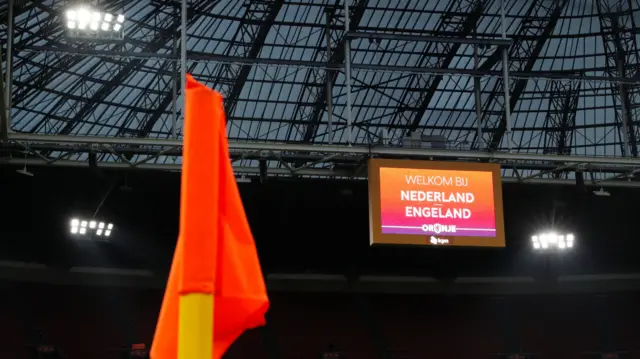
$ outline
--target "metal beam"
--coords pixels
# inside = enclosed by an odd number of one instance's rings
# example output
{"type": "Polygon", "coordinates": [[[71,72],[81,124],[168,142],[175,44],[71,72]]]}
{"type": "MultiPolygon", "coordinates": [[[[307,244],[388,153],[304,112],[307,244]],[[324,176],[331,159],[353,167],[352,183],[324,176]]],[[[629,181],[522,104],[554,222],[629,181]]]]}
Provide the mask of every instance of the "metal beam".
{"type": "MultiPolygon", "coordinates": [[[[634,166],[640,167],[640,158],[576,156],[518,153],[468,151],[441,149],[429,149],[394,147],[383,147],[355,146],[349,147],[306,144],[282,143],[239,142],[229,142],[229,150],[273,151],[315,153],[325,153],[351,155],[402,157],[421,159],[438,158],[455,160],[474,161],[537,161],[545,163],[575,163],[605,165],[634,166]]],[[[163,139],[149,139],[81,136],[47,135],[40,135],[16,133],[12,133],[8,135],[10,141],[34,143],[53,143],[114,144],[128,146],[180,147],[183,143],[179,140],[163,139]]]]}
{"type": "MultiPolygon", "coordinates": [[[[3,106],[2,108],[4,112],[4,127],[3,131],[11,132],[12,114],[12,103],[14,68],[13,62],[14,58],[13,50],[14,42],[14,25],[15,21],[14,6],[14,0],[7,0],[8,12],[7,16],[6,53],[5,63],[6,65],[6,78],[4,82],[4,91],[2,95],[5,97],[3,106]]],[[[3,73],[0,70],[0,75],[3,73]]]]}
{"type": "MultiPolygon", "coordinates": [[[[240,48],[244,50],[238,53],[238,47],[230,46],[227,51],[227,55],[232,54],[245,57],[249,59],[256,59],[267,36],[268,32],[276,18],[277,14],[282,6],[283,0],[277,0],[275,1],[252,1],[249,3],[243,19],[236,33],[237,38],[231,42],[235,44],[240,44],[240,48]],[[251,37],[250,41],[245,38],[248,34],[251,37]]],[[[243,86],[247,79],[251,69],[251,65],[245,65],[237,72],[231,73],[228,77],[234,79],[234,85],[225,98],[225,112],[230,116],[232,114],[243,86]]],[[[168,107],[171,103],[174,95],[169,92],[159,103],[154,105],[154,110],[148,118],[142,121],[141,125],[136,132],[136,137],[146,137],[150,134],[158,120],[162,117],[168,107]]],[[[217,77],[223,76],[222,70],[217,77]]],[[[191,59],[188,52],[187,57],[191,59]]]]}
{"type": "MultiPolygon", "coordinates": [[[[632,8],[632,2],[627,0],[596,0],[599,16],[606,60],[611,76],[617,76],[627,78],[634,78],[640,73],[637,66],[640,61],[636,37],[637,25],[634,18],[636,9],[632,8]]],[[[640,118],[638,111],[640,104],[640,84],[631,85],[627,84],[610,84],[615,107],[615,115],[621,140],[622,153],[627,156],[638,157],[638,134],[635,124],[640,118]]]]}
{"type": "MultiPolygon", "coordinates": [[[[494,52],[477,70],[472,69],[450,68],[443,69],[428,67],[404,66],[391,66],[375,64],[364,64],[352,63],[351,68],[357,70],[378,71],[400,73],[420,73],[420,74],[477,76],[502,78],[502,71],[490,69],[494,64],[500,61],[501,52],[497,51],[497,60],[494,52]]],[[[294,60],[261,58],[251,59],[234,56],[229,56],[196,52],[189,52],[188,57],[191,62],[202,62],[225,63],[244,65],[263,65],[302,68],[325,69],[339,70],[343,69],[345,65],[316,61],[294,60]]],[[[146,59],[165,59],[178,62],[178,57],[170,53],[132,52],[105,51],[90,49],[60,49],[48,46],[26,46],[15,50],[26,51],[71,54],[115,58],[146,59]]],[[[638,79],[607,76],[576,76],[574,71],[509,71],[512,79],[531,79],[572,80],[576,81],[638,84],[638,79]]],[[[606,68],[593,68],[589,69],[582,69],[586,72],[598,72],[606,70],[606,68]]]]}
{"type": "MultiPolygon", "coordinates": [[[[5,85],[3,79],[1,75],[3,72],[2,66],[2,62],[0,62],[0,91],[2,92],[0,98],[0,140],[7,140],[9,131],[9,123],[7,115],[7,107],[5,101],[5,97],[4,95],[6,90],[5,85]]],[[[2,55],[2,49],[0,46],[0,58],[2,55]]]]}
{"type": "MultiPolygon", "coordinates": [[[[149,110],[142,112],[150,114],[141,120],[138,128],[132,130],[129,126],[132,120],[139,115],[139,111],[130,111],[128,116],[121,124],[116,136],[121,136],[134,132],[132,135],[139,138],[147,137],[153,129],[157,122],[174,100],[174,91],[175,93],[175,101],[178,101],[178,92],[184,86],[186,79],[186,61],[187,57],[186,38],[187,30],[189,26],[197,22],[199,18],[196,14],[200,15],[202,11],[210,10],[214,8],[217,2],[211,1],[202,1],[198,3],[191,3],[191,7],[187,7],[186,0],[182,0],[175,8],[174,14],[176,17],[172,26],[175,27],[180,27],[180,32],[175,32],[171,38],[172,44],[172,48],[176,48],[174,42],[179,39],[179,44],[180,51],[174,51],[179,60],[173,65],[180,70],[180,79],[171,81],[172,87],[172,91],[168,92],[160,102],[153,101],[148,104],[149,110]],[[176,16],[179,12],[180,16],[176,16]]],[[[170,68],[171,62],[166,60],[157,71],[161,72],[170,68]]],[[[177,113],[173,112],[172,118],[175,119],[176,125],[178,120],[177,113]]],[[[177,129],[173,125],[171,129],[172,133],[177,133],[177,129]]],[[[184,101],[184,92],[181,91],[180,100],[184,101]]],[[[153,87],[153,81],[148,82],[148,88],[153,87]]],[[[137,101],[144,98],[145,94],[141,94],[137,101]]],[[[145,105],[139,104],[138,107],[142,107],[145,105]]],[[[172,73],[172,78],[177,74],[172,73]]],[[[177,102],[175,107],[177,110],[177,102]]]]}
{"type": "MultiPolygon", "coordinates": [[[[302,141],[309,143],[316,137],[321,119],[327,107],[327,93],[323,88],[316,86],[305,86],[299,97],[299,101],[302,102],[306,99],[310,102],[314,103],[313,107],[301,105],[297,106],[293,118],[296,119],[305,119],[308,123],[303,131],[302,141]]],[[[325,71],[309,70],[304,83],[308,84],[325,83],[330,82],[333,88],[337,80],[338,76],[338,71],[325,71]]],[[[342,14],[351,28],[357,29],[367,7],[368,0],[358,0],[353,6],[349,6],[350,10],[350,14],[342,14]]],[[[345,32],[338,42],[336,42],[333,53],[325,55],[328,64],[334,64],[344,68],[345,60],[345,42],[349,40],[345,32]]],[[[321,58],[325,48],[319,45],[314,55],[314,59],[321,58]]],[[[290,126],[287,132],[287,139],[291,139],[294,127],[290,126]]],[[[332,19],[338,19],[338,12],[341,7],[336,7],[332,19]]],[[[329,27],[325,27],[325,31],[329,31],[329,27]]]]}
{"type": "MultiPolygon", "coordinates": [[[[482,138],[483,129],[482,118],[481,78],[477,76],[473,78],[474,98],[474,104],[476,116],[475,122],[476,126],[476,134],[477,138],[482,138]]],[[[479,66],[479,50],[477,45],[473,46],[474,56],[474,69],[477,69],[479,66]]],[[[483,141],[479,141],[476,145],[475,149],[480,151],[484,150],[483,141]]]]}
{"type": "MultiPolygon", "coordinates": [[[[160,156],[175,160],[183,155],[181,147],[129,147],[121,145],[91,144],[75,143],[71,144],[22,142],[10,142],[3,145],[4,153],[15,154],[14,158],[23,158],[24,150],[29,153],[27,157],[38,157],[50,164],[60,160],[69,160],[83,162],[89,152],[97,155],[101,163],[108,162],[125,162],[131,167],[135,167],[140,164],[155,164],[160,156]],[[43,158],[40,153],[48,151],[55,152],[56,157],[43,158]]],[[[327,168],[340,168],[357,167],[369,157],[365,155],[334,154],[270,151],[230,150],[229,155],[232,162],[248,160],[257,160],[276,161],[291,170],[290,164],[297,163],[301,161],[311,163],[315,166],[322,164],[327,168]]],[[[569,163],[565,164],[557,164],[546,162],[522,161],[518,162],[502,161],[501,165],[506,169],[513,169],[515,165],[519,171],[532,171],[530,175],[521,177],[521,179],[531,179],[575,170],[583,172],[596,172],[603,175],[608,175],[612,179],[629,178],[640,171],[628,166],[602,165],[569,163]]]]}
{"type": "MultiPolygon", "coordinates": [[[[327,107],[326,105],[327,119],[327,133],[328,139],[327,141],[329,145],[333,145],[333,86],[332,82],[328,81],[325,84],[326,95],[326,99],[327,107]]],[[[333,16],[332,10],[325,8],[325,45],[326,57],[329,58],[332,51],[331,48],[331,36],[330,27],[333,16]]],[[[331,73],[327,73],[327,77],[330,77],[331,73]]]]}
{"type": "Polygon", "coordinates": [[[178,62],[166,61],[160,65],[157,69],[159,75],[158,81],[162,80],[161,74],[165,72],[171,71],[171,83],[172,91],[168,93],[160,102],[154,101],[145,101],[146,97],[145,93],[153,89],[154,85],[153,80],[148,82],[143,93],[131,102],[136,107],[129,112],[127,116],[122,122],[115,136],[124,136],[147,137],[157,121],[163,114],[171,102],[175,102],[172,111],[172,128],[171,126],[172,138],[177,131],[177,125],[178,119],[176,110],[179,99],[183,100],[183,95],[178,92],[183,85],[186,78],[182,79],[186,64],[186,38],[183,39],[187,31],[190,22],[188,14],[189,10],[184,0],[175,3],[173,16],[180,19],[179,27],[181,31],[176,31],[171,38],[173,52],[178,58],[178,62]],[[131,122],[138,116],[140,112],[145,113],[150,115],[142,119],[138,128],[130,128],[131,122]]]}
{"type": "MultiPolygon", "coordinates": [[[[88,162],[61,160],[53,163],[49,163],[42,159],[33,158],[29,159],[5,158],[0,158],[0,164],[19,166],[49,166],[89,168],[88,162]]],[[[350,172],[330,169],[314,168],[307,168],[297,170],[294,175],[299,176],[343,178],[354,180],[367,180],[366,174],[354,177],[350,172]]],[[[181,171],[181,164],[143,164],[133,167],[125,163],[120,162],[104,163],[98,165],[100,168],[121,170],[126,169],[170,171],[181,171]]],[[[575,186],[575,181],[566,179],[540,179],[536,178],[528,180],[522,181],[512,177],[502,177],[502,183],[513,183],[547,185],[560,185],[575,186]]],[[[640,188],[640,182],[632,182],[624,180],[613,180],[609,181],[585,181],[585,186],[610,187],[640,188]]],[[[260,169],[256,167],[248,167],[234,166],[234,172],[238,174],[244,174],[254,176],[260,176],[260,169]]],[[[268,168],[268,176],[291,176],[293,172],[284,168],[268,168]]]]}
{"type": "MultiPolygon", "coordinates": [[[[431,42],[436,43],[470,44],[477,45],[483,45],[501,47],[509,47],[512,42],[511,40],[499,39],[489,39],[469,38],[466,32],[456,37],[449,37],[422,35],[414,35],[387,33],[363,32],[352,31],[347,34],[347,38],[354,39],[362,38],[373,39],[381,39],[403,41],[431,42]]],[[[459,13],[456,11],[447,11],[443,17],[449,18],[448,22],[455,22],[450,19],[454,17],[459,13]],[[453,13],[450,15],[447,13],[453,13]]],[[[487,4],[487,0],[480,1],[477,1],[476,4],[482,7],[487,4]]],[[[449,30],[452,32],[457,32],[453,30],[449,30]]],[[[472,14],[464,14],[468,16],[472,14]]],[[[475,6],[469,6],[472,8],[475,6]]]]}
{"type": "MultiPolygon", "coordinates": [[[[473,1],[461,0],[452,1],[447,13],[453,14],[449,16],[442,16],[438,28],[439,31],[449,31],[458,32],[466,36],[470,35],[475,29],[478,21],[482,15],[487,4],[487,0],[477,0],[473,1]]],[[[407,110],[413,112],[413,119],[409,126],[409,131],[415,131],[419,126],[440,84],[443,79],[443,75],[434,75],[429,80],[429,85],[427,90],[421,93],[413,106],[407,110]]],[[[462,43],[453,43],[438,44],[442,47],[437,52],[444,54],[437,58],[436,67],[440,69],[447,69],[450,65],[460,48],[462,43]]],[[[424,65],[430,58],[429,52],[433,52],[429,45],[419,63],[424,65]]],[[[412,88],[419,77],[414,75],[409,82],[408,88],[412,88]]],[[[405,103],[408,96],[410,97],[410,91],[406,91],[400,104],[405,103]]],[[[396,123],[400,121],[394,119],[391,123],[396,123]]],[[[398,109],[398,114],[401,115],[401,109],[398,109]]],[[[431,45],[438,45],[436,42],[431,45]]]]}
{"type": "Polygon", "coordinates": [[[544,143],[544,154],[570,155],[571,154],[576,115],[579,101],[581,86],[581,82],[561,81],[550,81],[545,91],[549,97],[549,109],[545,118],[544,143]]]}
{"type": "MultiPolygon", "coordinates": [[[[38,6],[37,2],[33,1],[14,1],[13,6],[14,12],[18,13],[15,15],[18,16],[31,11],[38,6]]],[[[7,23],[9,16],[9,11],[0,13],[0,23],[7,23]]],[[[4,61],[4,57],[0,57],[1,60],[4,61]]]]}
{"type": "MultiPolygon", "coordinates": [[[[13,106],[20,104],[32,95],[47,88],[48,84],[60,74],[60,69],[71,69],[86,58],[74,51],[83,46],[82,42],[70,43],[64,40],[65,34],[58,11],[44,5],[39,1],[33,6],[49,14],[48,17],[37,23],[37,28],[32,29],[24,25],[17,28],[22,31],[17,35],[28,35],[17,37],[21,39],[14,44],[15,54],[20,53],[20,64],[13,70],[16,71],[26,67],[26,71],[20,71],[20,79],[22,83],[29,83],[30,87],[17,86],[13,95],[13,106]],[[26,45],[34,43],[44,43],[46,47],[54,47],[65,51],[53,53],[61,56],[51,59],[49,55],[34,61],[34,59],[38,54],[24,51],[26,45]],[[28,67],[35,62],[38,67],[38,71],[33,71],[28,67]]],[[[122,0],[107,0],[100,3],[102,10],[109,12],[122,10],[122,0]]],[[[127,29],[133,32],[140,31],[144,24],[149,23],[155,14],[149,13],[127,29]]],[[[24,4],[22,9],[18,6],[18,15],[22,15],[26,11],[31,12],[20,18],[25,19],[34,16],[32,7],[24,4]]],[[[125,42],[118,42],[111,51],[119,52],[129,44],[125,42]]],[[[56,111],[66,101],[59,101],[50,112],[56,111]]],[[[40,127],[39,123],[36,128],[40,127]]]]}
{"type": "MultiPolygon", "coordinates": [[[[68,123],[60,130],[59,134],[64,135],[71,133],[76,126],[88,115],[116,88],[118,84],[123,82],[139,69],[145,62],[140,59],[134,59],[121,68],[119,72],[114,75],[109,82],[96,91],[92,97],[86,101],[80,109],[68,123]]],[[[171,41],[174,33],[178,30],[181,25],[180,19],[175,19],[168,28],[159,29],[158,33],[154,37],[147,46],[147,50],[152,52],[160,50],[164,46],[171,41]]],[[[192,4],[192,9],[211,10],[215,7],[215,2],[204,0],[200,0],[192,4]]],[[[196,15],[190,16],[189,23],[194,23],[198,18],[199,11],[196,15]]]]}
{"type": "MultiPolygon", "coordinates": [[[[180,14],[181,21],[180,32],[180,77],[179,79],[181,88],[180,101],[185,109],[186,107],[186,93],[187,71],[187,49],[188,45],[187,40],[189,23],[188,8],[189,10],[188,0],[182,0],[180,14]]],[[[172,138],[177,139],[177,131],[178,121],[177,112],[172,114],[172,125],[171,129],[172,133],[172,138]]],[[[178,100],[173,98],[173,93],[172,91],[171,96],[174,101],[174,108],[177,110],[178,100]]],[[[177,93],[177,82],[173,82],[173,88],[177,93]]],[[[148,133],[154,128],[150,127],[148,133]]]]}
{"type": "MultiPolygon", "coordinates": [[[[242,56],[246,58],[253,59],[257,58],[284,2],[284,0],[273,0],[269,1],[261,0],[257,1],[253,0],[249,2],[246,16],[247,21],[241,24],[242,31],[253,38],[249,42],[244,35],[241,41],[245,48],[242,56]]],[[[251,70],[251,65],[244,65],[234,77],[235,81],[231,90],[225,99],[225,114],[232,115],[242,90],[251,70]]]]}
{"type": "MultiPolygon", "coordinates": [[[[509,51],[509,60],[515,70],[509,69],[509,73],[514,80],[519,72],[531,72],[547,40],[551,34],[568,0],[557,0],[551,1],[537,0],[532,2],[521,25],[518,34],[509,51]]],[[[488,149],[497,150],[507,129],[507,119],[505,114],[495,115],[499,112],[494,109],[504,90],[503,77],[497,81],[484,106],[482,123],[492,129],[489,134],[493,133],[488,142],[488,149]]],[[[509,112],[513,112],[522,94],[526,88],[528,81],[525,77],[511,83],[508,103],[502,103],[504,111],[509,106],[509,112]]],[[[474,143],[484,140],[476,138],[474,143]]]]}

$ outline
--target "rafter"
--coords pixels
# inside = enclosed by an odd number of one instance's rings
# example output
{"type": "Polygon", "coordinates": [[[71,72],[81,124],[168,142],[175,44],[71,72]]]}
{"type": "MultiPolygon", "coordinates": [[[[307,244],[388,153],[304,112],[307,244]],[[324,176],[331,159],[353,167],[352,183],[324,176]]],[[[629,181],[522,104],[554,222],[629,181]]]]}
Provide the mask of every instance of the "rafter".
{"type": "MultiPolygon", "coordinates": [[[[301,92],[299,98],[299,103],[308,99],[314,106],[308,106],[300,105],[295,108],[293,119],[302,119],[307,123],[306,127],[302,129],[303,134],[302,139],[303,142],[310,142],[316,137],[320,122],[326,110],[327,104],[327,94],[323,86],[318,86],[315,84],[324,84],[328,82],[335,86],[338,75],[338,71],[331,71],[316,69],[309,69],[304,83],[307,84],[301,92]]],[[[327,62],[331,64],[342,64],[345,60],[345,42],[347,38],[344,31],[337,41],[332,45],[332,54],[326,54],[327,62]]],[[[367,7],[368,0],[358,0],[350,6],[350,14],[348,14],[351,28],[354,31],[358,29],[361,20],[367,7]]],[[[327,52],[324,46],[320,45],[316,49],[313,58],[314,60],[322,58],[323,54],[327,52]]],[[[294,126],[290,126],[287,133],[287,139],[291,139],[294,126]]],[[[341,7],[337,7],[333,19],[338,19],[341,7]]],[[[324,35],[318,38],[324,39],[324,35]]],[[[325,27],[325,31],[329,31],[325,27]]]]}
{"type": "MultiPolygon", "coordinates": [[[[247,15],[247,21],[241,24],[245,38],[242,43],[243,51],[243,57],[251,59],[257,58],[284,2],[284,0],[253,0],[248,4],[247,15]]],[[[234,110],[241,92],[246,82],[252,67],[248,65],[243,65],[237,74],[233,76],[236,80],[230,92],[225,98],[225,110],[227,114],[232,114],[234,110]]]]}
{"type": "MultiPolygon", "coordinates": [[[[633,9],[629,0],[596,0],[598,10],[605,55],[609,74],[613,76],[619,76],[625,78],[635,78],[639,73],[637,67],[640,61],[636,37],[637,28],[635,23],[634,14],[637,9],[633,9]]],[[[618,125],[618,133],[620,138],[622,155],[638,157],[638,128],[636,124],[640,119],[640,85],[619,84],[611,83],[611,93],[614,101],[616,121],[618,125]]]]}
{"type": "MultiPolygon", "coordinates": [[[[145,59],[133,59],[121,68],[119,72],[112,77],[111,81],[98,89],[91,98],[87,100],[77,113],[67,123],[58,134],[68,134],[103,101],[104,101],[111,92],[116,88],[118,84],[123,82],[136,72],[140,67],[144,65],[145,59]]],[[[178,30],[181,25],[179,19],[174,19],[168,27],[159,30],[146,47],[145,51],[154,52],[165,46],[174,33],[178,30]]],[[[193,12],[189,17],[188,23],[194,23],[202,12],[212,9],[215,3],[207,0],[201,0],[192,2],[190,8],[193,12]]]]}
{"type": "MultiPolygon", "coordinates": [[[[2,76],[3,72],[3,65],[0,61],[0,140],[6,140],[8,135],[9,126],[7,115],[7,108],[5,102],[5,96],[6,90],[4,82],[4,76],[2,76]]],[[[0,57],[3,52],[0,46],[0,57]]]]}
{"type": "MultiPolygon", "coordinates": [[[[397,147],[407,132],[449,136],[445,145],[460,150],[474,148],[501,153],[510,138],[514,152],[543,153],[556,155],[635,156],[640,133],[640,68],[632,13],[640,6],[633,0],[594,0],[578,9],[571,0],[531,0],[507,11],[508,39],[502,39],[499,0],[448,0],[433,7],[418,3],[349,1],[352,45],[351,102],[345,101],[344,0],[307,1],[261,0],[240,0],[233,2],[210,0],[211,10],[189,10],[189,44],[186,70],[224,95],[230,140],[249,143],[345,144],[347,108],[353,121],[352,146],[397,147]],[[512,98],[505,103],[501,69],[505,48],[512,80],[506,90],[512,98]],[[333,99],[330,132],[328,125],[328,99],[333,99]],[[594,53],[589,45],[602,39],[602,48],[594,53]],[[507,123],[504,109],[512,109],[513,120],[507,123]],[[473,92],[471,79],[479,83],[480,91],[473,92]],[[576,31],[578,22],[592,30],[576,31]],[[507,124],[512,125],[513,133],[507,132],[507,124]]],[[[106,136],[132,140],[169,140],[175,128],[178,140],[181,135],[181,105],[177,96],[179,77],[178,23],[180,0],[151,0],[140,6],[126,5],[127,35],[123,41],[82,43],[65,37],[59,16],[67,2],[62,0],[28,1],[17,19],[13,70],[13,132],[24,133],[106,136]],[[154,47],[154,37],[163,37],[154,47]]],[[[324,166],[304,155],[277,165],[283,170],[324,166]]],[[[133,162],[145,160],[134,143],[121,146],[118,153],[133,162]]],[[[162,154],[148,161],[177,164],[179,157],[162,154]]],[[[100,162],[125,161],[103,150],[100,162]]],[[[237,166],[257,167],[254,158],[241,158],[237,166]]],[[[102,7],[125,0],[100,0],[102,7]]],[[[59,158],[60,151],[52,151],[49,159],[59,158]]],[[[86,153],[78,153],[75,159],[84,161],[86,153]]]]}
{"type": "MultiPolygon", "coordinates": [[[[239,46],[230,46],[227,50],[227,55],[242,56],[247,58],[256,59],[275,20],[277,15],[283,4],[282,0],[267,1],[259,0],[250,1],[241,23],[232,42],[239,46]]],[[[232,87],[225,97],[225,112],[231,116],[251,69],[251,65],[240,66],[239,71],[232,71],[231,67],[225,71],[220,71],[217,76],[233,79],[234,83],[232,87]]],[[[158,121],[165,112],[172,101],[173,97],[170,91],[160,102],[154,105],[154,109],[148,118],[142,121],[140,126],[136,131],[135,136],[140,137],[148,136],[158,121]]],[[[222,64],[221,68],[228,67],[222,64]]]]}
{"type": "MultiPolygon", "coordinates": [[[[60,79],[60,68],[68,69],[72,66],[76,66],[86,59],[86,56],[78,55],[74,53],[79,49],[91,48],[97,45],[91,42],[83,42],[61,43],[62,33],[59,22],[56,21],[50,25],[60,29],[57,41],[56,48],[73,49],[71,53],[62,57],[57,53],[53,54],[55,61],[49,62],[52,55],[46,53],[44,65],[49,66],[44,70],[38,72],[26,79],[30,84],[32,80],[36,86],[20,92],[14,96],[18,101],[14,102],[14,106],[18,106],[22,101],[28,98],[33,98],[32,94],[47,88],[47,86],[51,81],[60,79]]],[[[35,132],[40,131],[42,127],[46,125],[50,119],[54,119],[59,110],[68,102],[69,95],[59,97],[55,104],[51,108],[48,115],[43,117],[37,124],[31,127],[30,132],[35,132]]],[[[115,63],[122,63],[111,59],[104,59],[93,63],[90,68],[85,69],[85,74],[91,73],[100,68],[104,62],[115,63]]],[[[150,21],[154,18],[154,13],[148,13],[141,21],[133,26],[131,30],[135,32],[141,30],[146,22],[150,21]]],[[[114,10],[122,7],[121,0],[116,0],[104,5],[107,10],[114,10]]],[[[84,81],[78,81],[71,87],[67,89],[67,92],[72,91],[84,85],[84,81]]],[[[122,50],[131,45],[125,41],[120,43],[115,46],[115,50],[122,50]]],[[[37,56],[37,52],[29,52],[23,60],[27,61],[29,57],[37,56]]],[[[46,11],[55,15],[56,12],[52,9],[46,9],[46,11]]],[[[103,88],[114,82],[103,82],[103,88]]],[[[65,121],[67,126],[70,125],[68,117],[65,121]]],[[[93,80],[95,83],[100,81],[93,80]]]]}
{"type": "MultiPolygon", "coordinates": [[[[446,32],[459,33],[461,37],[465,37],[471,34],[474,30],[478,21],[481,17],[488,2],[487,0],[455,0],[451,4],[447,12],[451,15],[443,15],[438,25],[437,32],[446,32]]],[[[396,116],[391,124],[402,122],[400,117],[407,118],[412,118],[408,128],[409,131],[416,131],[420,125],[426,111],[444,77],[441,75],[434,75],[429,78],[426,85],[420,83],[421,76],[413,75],[409,82],[408,88],[411,89],[415,86],[426,87],[425,91],[420,93],[419,97],[415,102],[404,109],[398,108],[396,116]],[[411,112],[406,114],[402,112],[411,112]]],[[[461,43],[432,43],[426,47],[425,51],[419,63],[423,66],[431,60],[433,52],[444,54],[436,59],[436,63],[431,67],[440,68],[448,68],[456,55],[461,46],[461,43]]],[[[402,105],[408,101],[409,91],[406,91],[401,102],[402,105]]]]}
{"type": "MultiPolygon", "coordinates": [[[[546,43],[557,23],[564,8],[569,0],[536,0],[531,2],[526,15],[522,22],[517,35],[509,51],[510,71],[526,72],[532,70],[546,43]]],[[[503,79],[498,79],[487,100],[484,104],[482,123],[491,130],[484,132],[489,135],[489,150],[496,150],[500,145],[506,130],[506,117],[504,113],[505,103],[498,104],[499,98],[503,99],[504,90],[503,79]],[[502,112],[495,108],[501,106],[502,112]]],[[[510,101],[508,105],[512,113],[528,83],[528,79],[519,79],[510,82],[510,101]]],[[[475,132],[472,132],[475,138],[471,147],[476,147],[478,139],[475,132]]],[[[493,59],[496,63],[499,52],[494,55],[493,59]]]]}
{"type": "MultiPolygon", "coordinates": [[[[34,1],[30,1],[30,2],[18,4],[14,4],[14,17],[17,18],[21,17],[23,14],[32,11],[37,7],[34,1]]],[[[3,1],[0,7],[0,22],[3,26],[7,24],[8,20],[8,1],[3,1]]],[[[3,63],[5,60],[6,52],[3,52],[1,56],[0,55],[0,59],[3,63]]]]}
{"type": "Polygon", "coordinates": [[[549,95],[549,109],[545,119],[544,148],[543,153],[547,154],[570,155],[573,142],[573,138],[575,127],[575,122],[582,82],[576,81],[549,81],[545,90],[549,95]]]}
{"type": "MultiPolygon", "coordinates": [[[[12,104],[18,105],[35,93],[49,84],[59,73],[59,69],[71,69],[87,57],[80,55],[69,55],[65,56],[45,54],[44,59],[36,57],[43,54],[36,52],[28,52],[19,56],[15,56],[13,70],[15,74],[21,75],[21,69],[30,75],[23,82],[35,85],[30,88],[19,87],[14,90],[12,104]],[[48,66],[43,68],[39,71],[32,73],[26,68],[33,62],[43,63],[48,66]]],[[[58,11],[39,2],[27,2],[15,9],[17,13],[17,17],[26,12],[33,13],[36,8],[49,14],[46,18],[34,24],[30,24],[30,16],[25,17],[23,24],[15,23],[15,31],[22,35],[19,41],[14,44],[14,48],[18,50],[38,42],[45,46],[53,46],[75,50],[79,48],[88,48],[95,47],[95,43],[87,42],[77,42],[70,45],[64,42],[64,30],[58,16],[58,11]]],[[[106,11],[112,11],[122,9],[124,0],[109,0],[103,2],[101,6],[106,11]]],[[[140,25],[134,25],[133,31],[140,25]]],[[[125,47],[120,46],[120,51],[125,47]]]]}

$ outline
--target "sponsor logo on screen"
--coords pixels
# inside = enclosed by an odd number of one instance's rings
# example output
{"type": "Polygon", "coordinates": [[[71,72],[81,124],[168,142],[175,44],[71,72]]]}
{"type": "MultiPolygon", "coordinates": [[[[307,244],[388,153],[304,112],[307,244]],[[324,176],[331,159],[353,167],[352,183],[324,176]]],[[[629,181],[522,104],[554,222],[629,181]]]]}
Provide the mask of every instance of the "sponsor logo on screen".
{"type": "Polygon", "coordinates": [[[430,239],[430,244],[435,245],[443,245],[450,244],[450,243],[449,239],[434,237],[436,236],[431,236],[430,239]]]}

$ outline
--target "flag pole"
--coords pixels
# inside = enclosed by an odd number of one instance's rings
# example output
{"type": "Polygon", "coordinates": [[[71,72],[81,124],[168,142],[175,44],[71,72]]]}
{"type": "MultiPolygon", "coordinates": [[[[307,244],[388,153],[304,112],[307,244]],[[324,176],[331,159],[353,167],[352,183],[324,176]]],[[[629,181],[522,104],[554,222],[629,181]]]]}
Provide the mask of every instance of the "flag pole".
{"type": "Polygon", "coordinates": [[[213,351],[213,325],[214,299],[212,294],[208,293],[189,293],[179,297],[179,317],[178,340],[178,359],[211,359],[213,351]]]}
{"type": "MultiPolygon", "coordinates": [[[[179,295],[179,311],[178,334],[177,342],[178,346],[177,359],[211,359],[213,354],[213,325],[214,299],[212,294],[207,292],[199,293],[187,293],[179,295]]],[[[187,10],[187,0],[181,0],[181,71],[183,110],[183,121],[186,121],[186,80],[187,10]]],[[[175,123],[172,131],[176,131],[175,123]]]]}
{"type": "MultiPolygon", "coordinates": [[[[213,330],[214,296],[209,292],[193,292],[180,294],[178,308],[179,308],[178,335],[177,341],[178,347],[177,359],[211,359],[213,354],[213,330]]],[[[181,73],[183,104],[183,119],[186,123],[186,80],[186,70],[187,4],[187,0],[181,0],[181,73]]],[[[172,131],[176,131],[175,123],[172,131]]]]}

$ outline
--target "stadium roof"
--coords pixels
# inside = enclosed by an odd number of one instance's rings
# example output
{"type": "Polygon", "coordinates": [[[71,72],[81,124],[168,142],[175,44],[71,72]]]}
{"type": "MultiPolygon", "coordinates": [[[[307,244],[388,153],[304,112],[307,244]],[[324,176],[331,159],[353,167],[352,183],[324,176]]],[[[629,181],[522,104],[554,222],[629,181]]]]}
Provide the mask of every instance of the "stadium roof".
{"type": "MultiPolygon", "coordinates": [[[[344,1],[244,0],[188,0],[186,71],[224,95],[229,134],[238,171],[257,172],[261,157],[272,174],[292,172],[302,175],[359,176],[358,165],[370,153],[390,156],[485,159],[503,162],[507,178],[572,178],[575,170],[590,172],[598,179],[630,176],[640,165],[638,154],[640,95],[638,38],[639,0],[505,0],[504,28],[500,0],[451,0],[433,1],[349,0],[349,32],[345,31],[344,1]],[[505,115],[503,48],[508,56],[509,117],[505,115]],[[417,142],[432,151],[409,148],[417,142]]],[[[181,1],[157,0],[92,2],[101,10],[127,15],[124,41],[85,41],[69,39],[65,33],[63,15],[70,1],[49,0],[35,1],[14,0],[11,132],[17,149],[28,149],[26,163],[47,162],[70,165],[86,163],[92,152],[105,166],[116,165],[171,169],[180,164],[179,141],[182,129],[180,91],[181,1]],[[64,135],[47,140],[33,135],[64,135]],[[98,136],[90,140],[80,136],[98,136]]],[[[8,6],[0,5],[3,40],[7,38],[8,6]]],[[[3,69],[7,69],[6,48],[3,52],[3,69]]]]}

